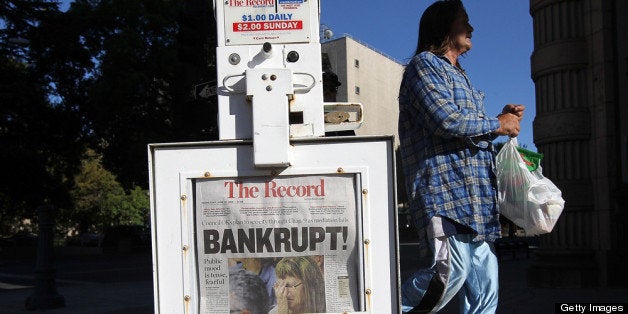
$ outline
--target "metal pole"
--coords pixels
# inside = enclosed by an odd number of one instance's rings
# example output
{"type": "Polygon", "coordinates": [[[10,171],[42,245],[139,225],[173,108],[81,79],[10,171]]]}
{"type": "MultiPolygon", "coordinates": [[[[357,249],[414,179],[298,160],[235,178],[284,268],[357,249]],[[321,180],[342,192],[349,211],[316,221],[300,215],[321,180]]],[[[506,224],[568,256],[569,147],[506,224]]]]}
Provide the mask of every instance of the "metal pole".
{"type": "Polygon", "coordinates": [[[25,300],[25,307],[27,310],[50,309],[65,307],[65,298],[57,293],[55,282],[55,276],[56,270],[54,262],[53,231],[56,211],[54,207],[50,205],[42,205],[37,208],[39,229],[38,236],[38,241],[37,258],[35,270],[35,277],[36,283],[34,293],[25,300]]]}

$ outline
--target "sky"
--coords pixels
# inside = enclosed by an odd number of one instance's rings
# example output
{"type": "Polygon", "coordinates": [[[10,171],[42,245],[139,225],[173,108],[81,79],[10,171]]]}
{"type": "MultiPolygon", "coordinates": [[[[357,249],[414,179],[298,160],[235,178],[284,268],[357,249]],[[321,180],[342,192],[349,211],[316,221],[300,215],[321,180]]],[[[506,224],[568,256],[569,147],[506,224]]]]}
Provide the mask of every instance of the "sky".
{"type": "MultiPolygon", "coordinates": [[[[472,39],[473,47],[460,61],[475,87],[485,93],[485,107],[489,114],[495,116],[500,112],[504,105],[509,103],[526,105],[526,110],[521,125],[521,131],[518,138],[519,144],[536,151],[533,141],[532,128],[535,112],[534,84],[531,78],[530,59],[533,49],[532,19],[529,13],[529,0],[463,0],[474,30],[472,39]]],[[[419,20],[422,13],[434,0],[376,0],[367,2],[363,0],[320,0],[321,16],[321,23],[332,30],[336,37],[346,33],[358,40],[390,56],[403,64],[408,62],[416,48],[419,20]]],[[[71,1],[63,0],[60,7],[63,11],[67,10],[71,1]]],[[[505,141],[504,137],[497,141],[505,141]]]]}
{"type": "MultiPolygon", "coordinates": [[[[496,116],[507,103],[522,104],[526,106],[518,140],[520,145],[526,144],[528,149],[535,150],[532,135],[532,124],[535,114],[535,105],[534,84],[531,78],[530,58],[533,48],[532,18],[529,13],[529,1],[521,0],[463,0],[471,24],[474,28],[472,40],[473,47],[460,61],[475,88],[485,92],[485,107],[489,114],[496,116]]],[[[416,48],[420,15],[434,0],[382,0],[366,2],[362,0],[321,0],[321,22],[334,32],[334,38],[346,33],[404,64],[408,63],[416,48]]],[[[505,141],[506,137],[497,140],[505,141]]]]}

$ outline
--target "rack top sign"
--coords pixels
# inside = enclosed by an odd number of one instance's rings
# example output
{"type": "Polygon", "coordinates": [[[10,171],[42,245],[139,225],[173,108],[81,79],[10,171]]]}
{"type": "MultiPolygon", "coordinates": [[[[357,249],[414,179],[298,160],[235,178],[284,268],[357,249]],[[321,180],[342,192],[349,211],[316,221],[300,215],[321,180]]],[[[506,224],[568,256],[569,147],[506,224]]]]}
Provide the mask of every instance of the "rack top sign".
{"type": "Polygon", "coordinates": [[[306,0],[224,0],[224,26],[226,45],[237,45],[260,44],[265,42],[274,43],[307,43],[311,41],[310,30],[310,1],[306,0]]]}

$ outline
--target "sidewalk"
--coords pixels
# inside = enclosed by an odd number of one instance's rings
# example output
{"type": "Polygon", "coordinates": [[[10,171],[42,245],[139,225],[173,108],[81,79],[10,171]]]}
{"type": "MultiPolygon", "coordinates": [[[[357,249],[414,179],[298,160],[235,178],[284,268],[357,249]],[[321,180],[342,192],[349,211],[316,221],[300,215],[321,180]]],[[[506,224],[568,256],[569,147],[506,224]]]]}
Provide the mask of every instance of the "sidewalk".
{"type": "Polygon", "coordinates": [[[532,260],[531,258],[519,260],[505,260],[500,262],[500,299],[497,313],[512,314],[527,314],[532,313],[536,314],[555,313],[554,308],[556,303],[628,303],[628,289],[586,288],[531,288],[527,286],[526,276],[528,267],[532,260]]]}
{"type": "MultiPolygon", "coordinates": [[[[153,313],[153,294],[152,281],[106,283],[84,282],[72,282],[62,281],[57,283],[57,292],[65,298],[66,306],[58,309],[46,310],[45,313],[57,314],[66,313],[87,313],[110,314],[136,313],[138,314],[153,313]]],[[[41,311],[26,311],[24,302],[34,291],[34,286],[13,285],[9,286],[0,283],[0,313],[12,314],[16,313],[36,313],[41,311]]]]}
{"type": "MultiPolygon", "coordinates": [[[[87,313],[110,314],[133,313],[143,314],[154,312],[152,276],[152,265],[150,251],[116,255],[96,254],[67,256],[56,259],[56,283],[57,293],[65,298],[65,307],[57,309],[45,310],[46,313],[87,313]]],[[[35,292],[34,268],[35,264],[35,259],[31,257],[0,259],[0,313],[33,313],[42,311],[26,311],[25,306],[25,300],[35,292]]]]}
{"type": "MultiPolygon", "coordinates": [[[[141,314],[153,313],[153,292],[152,281],[143,268],[150,267],[143,259],[139,262],[129,261],[142,268],[143,275],[129,279],[129,274],[139,272],[128,265],[116,266],[118,271],[113,272],[114,268],[103,270],[88,263],[108,264],[107,255],[90,260],[75,262],[66,268],[61,264],[59,273],[62,278],[57,280],[57,292],[65,298],[66,304],[64,308],[44,311],[48,313],[85,313],[112,314],[135,313],[141,314]],[[93,275],[97,271],[101,275],[93,275]]],[[[537,314],[554,313],[554,303],[628,303],[628,289],[590,289],[528,288],[526,282],[526,270],[532,259],[523,257],[518,259],[506,258],[500,262],[500,301],[497,313],[504,314],[532,313],[537,314]]],[[[25,310],[24,302],[34,291],[32,275],[21,273],[9,273],[5,271],[16,268],[0,265],[0,313],[7,314],[40,312],[25,310]]],[[[411,272],[412,258],[405,255],[402,259],[402,276],[411,272]]],[[[457,313],[458,302],[454,299],[441,313],[457,313]]]]}
{"type": "MultiPolygon", "coordinates": [[[[498,314],[554,314],[555,303],[628,303],[628,289],[588,288],[533,288],[527,286],[527,270],[533,259],[534,254],[530,253],[530,257],[521,256],[513,257],[504,257],[499,263],[499,270],[500,282],[498,314]]],[[[455,297],[440,313],[445,314],[455,314],[460,313],[458,309],[459,303],[455,297]]],[[[412,256],[406,255],[406,262],[402,256],[402,279],[411,273],[412,256]]],[[[401,245],[402,254],[405,246],[401,245]]]]}

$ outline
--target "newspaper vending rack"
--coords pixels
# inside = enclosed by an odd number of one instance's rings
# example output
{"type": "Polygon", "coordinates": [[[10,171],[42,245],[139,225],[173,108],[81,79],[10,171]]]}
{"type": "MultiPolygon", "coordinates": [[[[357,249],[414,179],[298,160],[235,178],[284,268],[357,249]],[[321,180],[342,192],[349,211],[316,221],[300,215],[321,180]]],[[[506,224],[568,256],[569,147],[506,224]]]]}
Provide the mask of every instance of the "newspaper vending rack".
{"type": "Polygon", "coordinates": [[[265,311],[283,313],[288,310],[321,313],[398,313],[399,283],[393,136],[324,137],[325,130],[357,129],[362,121],[361,104],[323,103],[320,42],[319,37],[319,3],[315,0],[225,0],[213,2],[217,25],[217,91],[219,103],[219,140],[208,142],[152,144],[148,146],[149,160],[155,307],[155,313],[225,313],[259,305],[265,311]],[[236,273],[245,271],[264,283],[266,289],[258,304],[246,304],[240,293],[259,293],[245,290],[254,286],[235,289],[236,273]],[[326,110],[342,111],[347,120],[325,123],[326,110]],[[302,273],[288,270],[290,264],[298,263],[302,273]],[[296,302],[294,294],[300,294],[300,299],[320,301],[296,302]]]}

